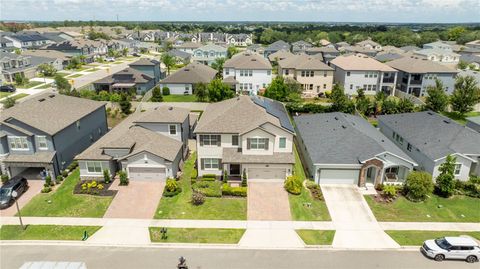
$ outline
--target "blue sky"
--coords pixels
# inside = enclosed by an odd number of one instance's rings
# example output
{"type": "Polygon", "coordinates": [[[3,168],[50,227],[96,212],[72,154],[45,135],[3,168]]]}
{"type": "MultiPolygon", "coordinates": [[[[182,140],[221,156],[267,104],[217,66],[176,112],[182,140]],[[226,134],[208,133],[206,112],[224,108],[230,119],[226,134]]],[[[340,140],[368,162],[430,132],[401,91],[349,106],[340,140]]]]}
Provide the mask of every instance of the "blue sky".
{"type": "Polygon", "coordinates": [[[159,21],[301,21],[368,22],[428,22],[437,23],[460,22],[480,22],[480,0],[79,0],[0,0],[0,20],[116,20],[117,13],[120,20],[159,21]]]}

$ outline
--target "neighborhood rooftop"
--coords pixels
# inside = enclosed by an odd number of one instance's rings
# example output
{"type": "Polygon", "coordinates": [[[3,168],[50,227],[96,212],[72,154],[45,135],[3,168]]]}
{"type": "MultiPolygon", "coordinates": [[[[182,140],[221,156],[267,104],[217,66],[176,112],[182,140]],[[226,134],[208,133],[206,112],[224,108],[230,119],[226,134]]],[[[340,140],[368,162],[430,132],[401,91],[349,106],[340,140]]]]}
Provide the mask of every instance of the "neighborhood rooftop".
{"type": "Polygon", "coordinates": [[[362,54],[352,54],[340,56],[332,60],[331,63],[336,66],[344,70],[358,71],[362,71],[364,70],[369,71],[371,70],[389,72],[395,72],[396,70],[387,65],[380,62],[372,58],[362,54]]]}
{"type": "Polygon", "coordinates": [[[293,55],[293,56],[280,61],[279,61],[278,65],[282,68],[294,69],[303,70],[332,70],[334,69],[322,62],[321,58],[313,56],[303,54],[301,55],[293,55]]]}
{"type": "Polygon", "coordinates": [[[457,73],[457,71],[446,66],[441,64],[437,63],[424,59],[421,59],[413,56],[411,57],[405,57],[388,62],[385,64],[398,70],[410,73],[457,73]]]}
{"type": "Polygon", "coordinates": [[[209,83],[215,76],[217,72],[216,70],[206,65],[197,62],[193,62],[182,68],[161,81],[162,84],[173,83],[209,83]]]}
{"type": "Polygon", "coordinates": [[[267,59],[260,55],[256,53],[252,52],[244,52],[235,55],[224,63],[224,67],[230,68],[245,69],[272,69],[272,67],[270,63],[267,59]]]}

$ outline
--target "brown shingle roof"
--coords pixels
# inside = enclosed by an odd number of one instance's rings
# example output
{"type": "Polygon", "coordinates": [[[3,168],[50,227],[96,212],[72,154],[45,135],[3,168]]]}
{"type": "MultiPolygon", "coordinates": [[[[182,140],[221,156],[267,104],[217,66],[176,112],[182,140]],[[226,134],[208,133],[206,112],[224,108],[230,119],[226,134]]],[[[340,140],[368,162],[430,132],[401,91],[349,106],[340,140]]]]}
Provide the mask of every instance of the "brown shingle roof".
{"type": "Polygon", "coordinates": [[[271,61],[278,61],[286,59],[290,57],[294,56],[294,54],[287,50],[282,49],[282,50],[277,51],[269,55],[268,58],[271,61]]]}
{"type": "Polygon", "coordinates": [[[235,55],[224,63],[224,67],[242,69],[259,69],[263,70],[267,69],[268,70],[272,69],[270,62],[262,56],[256,53],[247,51],[246,52],[240,53],[235,55]]]}
{"type": "Polygon", "coordinates": [[[217,72],[216,70],[206,65],[197,62],[193,62],[170,75],[160,82],[163,84],[170,83],[209,83],[215,76],[217,72]]]}
{"type": "Polygon", "coordinates": [[[289,58],[279,61],[278,65],[283,69],[286,68],[290,69],[309,70],[332,70],[334,69],[330,67],[321,61],[321,58],[313,56],[303,54],[301,55],[295,55],[289,58]]]}
{"type": "Polygon", "coordinates": [[[362,54],[353,54],[349,55],[338,56],[330,62],[330,63],[344,70],[361,71],[371,71],[369,70],[377,71],[392,72],[397,71],[391,67],[372,58],[362,54]]]}
{"type": "Polygon", "coordinates": [[[146,123],[183,123],[187,117],[189,117],[190,110],[185,108],[173,107],[162,106],[155,108],[151,111],[146,112],[139,118],[134,122],[139,123],[141,122],[146,123]]]}
{"type": "Polygon", "coordinates": [[[457,73],[457,71],[441,64],[436,63],[425,59],[421,59],[411,56],[413,57],[405,57],[388,62],[386,64],[398,70],[410,73],[457,73]]]}

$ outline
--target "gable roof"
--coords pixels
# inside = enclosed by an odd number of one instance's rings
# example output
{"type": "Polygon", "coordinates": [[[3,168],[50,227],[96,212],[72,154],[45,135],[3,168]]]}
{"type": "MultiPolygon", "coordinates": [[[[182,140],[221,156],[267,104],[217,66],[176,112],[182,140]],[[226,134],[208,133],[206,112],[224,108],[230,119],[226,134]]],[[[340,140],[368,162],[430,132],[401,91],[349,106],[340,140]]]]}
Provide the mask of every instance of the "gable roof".
{"type": "Polygon", "coordinates": [[[235,54],[232,58],[227,60],[224,64],[224,67],[230,68],[245,69],[257,69],[268,70],[272,69],[270,62],[262,56],[257,53],[247,51],[241,53],[235,54]]]}
{"type": "Polygon", "coordinates": [[[135,120],[135,123],[184,123],[185,119],[189,117],[190,110],[184,108],[174,107],[161,106],[155,108],[151,111],[146,112],[142,114],[142,116],[135,120]]]}
{"type": "Polygon", "coordinates": [[[45,93],[26,100],[10,108],[3,111],[0,116],[0,122],[7,122],[12,118],[51,135],[55,134],[89,114],[106,105],[106,102],[100,102],[74,97],[51,93],[45,93]]]}
{"type": "Polygon", "coordinates": [[[301,55],[293,55],[292,57],[279,61],[278,64],[282,69],[285,68],[291,69],[308,70],[332,70],[334,69],[322,62],[322,59],[318,57],[303,54],[301,55]]]}
{"type": "Polygon", "coordinates": [[[215,76],[217,72],[216,70],[208,66],[198,62],[193,62],[182,68],[173,73],[161,81],[162,84],[173,83],[209,83],[215,76]]]}
{"type": "Polygon", "coordinates": [[[94,82],[95,83],[109,84],[114,83],[147,83],[153,79],[153,78],[133,68],[129,67],[126,68],[115,73],[109,76],[103,78],[94,82]]]}
{"type": "Polygon", "coordinates": [[[176,49],[173,49],[167,52],[166,53],[174,57],[182,58],[183,59],[187,59],[191,57],[192,55],[190,53],[186,52],[176,49]]]}
{"type": "Polygon", "coordinates": [[[389,115],[383,115],[379,117],[379,121],[384,124],[404,138],[404,140],[420,150],[424,154],[433,160],[441,158],[449,154],[455,153],[470,154],[480,154],[480,133],[461,125],[450,119],[434,112],[430,111],[408,113],[389,115]]]}
{"type": "Polygon", "coordinates": [[[395,72],[396,70],[387,65],[376,60],[372,58],[362,54],[351,54],[349,55],[345,55],[339,56],[334,59],[330,61],[330,63],[344,70],[361,71],[372,71],[395,72]]]}
{"type": "Polygon", "coordinates": [[[295,55],[288,50],[282,49],[281,49],[269,55],[268,58],[270,61],[274,61],[281,60],[294,56],[295,55]]]}
{"type": "Polygon", "coordinates": [[[410,73],[457,73],[457,71],[446,66],[441,64],[437,63],[424,59],[420,59],[416,57],[412,56],[413,57],[405,57],[390,61],[385,64],[398,70],[410,73]]]}
{"type": "Polygon", "coordinates": [[[129,66],[151,66],[160,65],[160,62],[154,59],[151,59],[142,57],[138,60],[134,62],[129,64],[129,66]]]}
{"type": "Polygon", "coordinates": [[[12,35],[9,35],[8,38],[9,38],[17,40],[21,42],[25,42],[40,41],[49,40],[48,38],[42,35],[38,34],[16,34],[12,35]]]}
{"type": "Polygon", "coordinates": [[[208,51],[225,52],[227,51],[227,49],[226,47],[214,44],[208,44],[197,48],[196,50],[208,51]]]}
{"type": "Polygon", "coordinates": [[[289,131],[293,133],[294,131],[285,108],[282,103],[266,98],[255,96],[240,96],[220,102],[209,104],[202,115],[195,130],[196,133],[242,133],[251,130],[268,122],[276,126],[289,131]]]}
{"type": "Polygon", "coordinates": [[[290,50],[290,44],[282,40],[279,40],[271,44],[265,48],[265,51],[277,51],[282,49],[289,50],[290,50]]]}
{"type": "Polygon", "coordinates": [[[386,62],[390,61],[404,57],[404,55],[396,53],[378,53],[374,58],[378,61],[382,62],[386,62]]]}
{"type": "Polygon", "coordinates": [[[57,59],[61,59],[62,61],[66,61],[72,58],[72,56],[60,51],[52,50],[26,50],[22,52],[22,55],[35,56],[51,58],[57,59]]]}
{"type": "Polygon", "coordinates": [[[414,161],[380,132],[364,119],[360,117],[348,114],[337,112],[332,113],[327,113],[303,115],[294,117],[294,121],[299,134],[313,163],[322,164],[359,164],[380,154],[386,152],[393,154],[415,165],[414,161]]]}

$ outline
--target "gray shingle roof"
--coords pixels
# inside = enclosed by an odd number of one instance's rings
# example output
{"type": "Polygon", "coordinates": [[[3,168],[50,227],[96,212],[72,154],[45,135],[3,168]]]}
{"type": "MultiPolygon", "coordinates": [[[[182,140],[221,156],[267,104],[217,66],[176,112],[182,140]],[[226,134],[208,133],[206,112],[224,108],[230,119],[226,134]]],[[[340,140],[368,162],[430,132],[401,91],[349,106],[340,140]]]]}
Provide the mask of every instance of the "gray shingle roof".
{"type": "Polygon", "coordinates": [[[434,112],[428,111],[423,112],[389,115],[384,115],[379,117],[379,121],[383,123],[404,138],[404,140],[411,144],[433,160],[441,158],[449,154],[455,153],[472,154],[480,154],[480,133],[461,125],[450,119],[434,112]]]}
{"type": "Polygon", "coordinates": [[[277,51],[282,49],[289,50],[290,50],[290,44],[282,40],[279,40],[271,44],[265,48],[265,51],[277,51]]]}
{"type": "Polygon", "coordinates": [[[142,116],[134,122],[141,123],[139,122],[148,123],[183,123],[187,117],[189,117],[190,110],[185,108],[173,107],[161,106],[153,109],[152,111],[144,112],[142,116]]]}
{"type": "Polygon", "coordinates": [[[48,134],[53,135],[82,118],[98,109],[106,104],[105,102],[99,102],[85,99],[50,93],[46,93],[29,99],[3,111],[0,116],[0,122],[8,121],[9,118],[13,118],[48,134]]]}
{"type": "Polygon", "coordinates": [[[160,63],[160,62],[154,59],[144,58],[140,58],[140,59],[128,65],[131,66],[152,66],[159,65],[160,63]]]}
{"type": "Polygon", "coordinates": [[[55,151],[46,151],[44,152],[36,152],[33,154],[11,154],[6,157],[3,161],[9,163],[52,163],[54,157],[56,153],[55,151]]]}
{"type": "Polygon", "coordinates": [[[364,119],[360,117],[348,114],[337,112],[332,113],[313,114],[294,117],[294,121],[299,135],[303,141],[311,158],[313,163],[326,164],[359,164],[384,152],[389,152],[409,161],[413,163],[415,162],[405,154],[380,132],[364,119]]]}
{"type": "Polygon", "coordinates": [[[95,83],[103,84],[122,83],[147,83],[153,79],[153,78],[135,69],[128,67],[109,76],[103,78],[94,82],[95,83]]]}
{"type": "Polygon", "coordinates": [[[378,53],[374,58],[378,61],[382,62],[386,62],[390,61],[404,57],[403,55],[396,53],[378,53]]]}
{"type": "Polygon", "coordinates": [[[253,69],[268,70],[272,69],[270,62],[262,56],[256,53],[247,51],[246,52],[240,53],[235,55],[224,63],[224,67],[230,68],[243,69],[253,69]]]}
{"type": "Polygon", "coordinates": [[[217,72],[216,70],[208,66],[198,62],[193,62],[184,67],[170,75],[161,81],[162,84],[171,83],[201,83],[199,82],[205,83],[209,83],[215,76],[217,72]]]}
{"type": "Polygon", "coordinates": [[[410,73],[457,73],[457,71],[438,63],[433,62],[425,59],[420,59],[413,56],[411,57],[405,57],[390,61],[385,64],[398,70],[410,73]]]}

